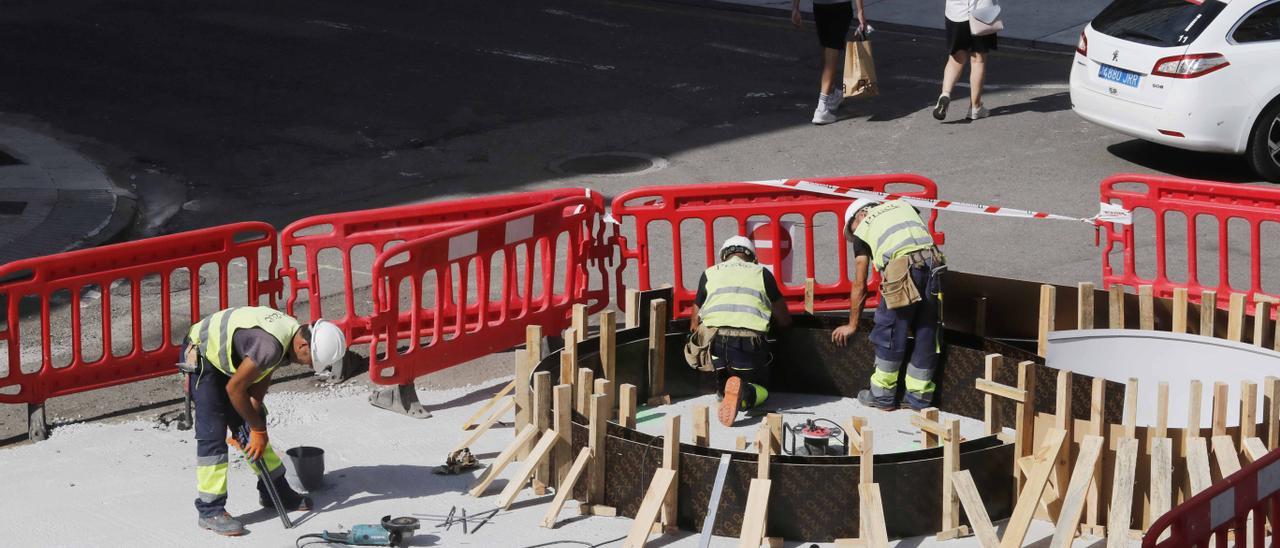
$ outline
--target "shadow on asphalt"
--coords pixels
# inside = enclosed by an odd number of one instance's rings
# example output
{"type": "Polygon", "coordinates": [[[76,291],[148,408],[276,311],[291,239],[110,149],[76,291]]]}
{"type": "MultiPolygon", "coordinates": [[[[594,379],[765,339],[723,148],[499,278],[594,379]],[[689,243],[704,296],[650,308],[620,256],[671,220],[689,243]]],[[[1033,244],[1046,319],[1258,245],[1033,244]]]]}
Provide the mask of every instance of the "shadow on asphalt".
{"type": "Polygon", "coordinates": [[[1252,170],[1243,156],[1239,156],[1182,150],[1137,139],[1108,146],[1107,150],[1114,156],[1141,166],[1180,177],[1235,183],[1255,182],[1260,180],[1252,170]]]}
{"type": "Polygon", "coordinates": [[[328,471],[325,475],[325,488],[309,493],[314,500],[316,513],[328,512],[375,502],[389,500],[428,497],[443,493],[464,492],[475,479],[475,475],[468,473],[453,475],[436,475],[431,466],[385,464],[387,465],[355,466],[328,471]]]}

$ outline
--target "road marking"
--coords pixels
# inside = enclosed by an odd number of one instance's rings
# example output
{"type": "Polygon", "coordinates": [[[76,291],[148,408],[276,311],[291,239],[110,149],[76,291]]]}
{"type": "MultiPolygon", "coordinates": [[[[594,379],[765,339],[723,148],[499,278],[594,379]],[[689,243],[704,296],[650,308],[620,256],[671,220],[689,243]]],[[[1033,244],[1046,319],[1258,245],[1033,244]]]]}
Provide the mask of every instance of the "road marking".
{"type": "Polygon", "coordinates": [[[565,65],[580,66],[602,71],[607,71],[614,70],[616,67],[609,65],[590,64],[573,60],[523,52],[498,49],[480,49],[479,52],[509,57],[522,60],[559,65],[565,65]]]}
{"type": "Polygon", "coordinates": [[[751,55],[767,59],[786,61],[793,62],[798,62],[800,58],[770,52],[745,48],[728,44],[714,42],[706,44],[710,47],[718,49],[751,55]]]}
{"type": "Polygon", "coordinates": [[[614,28],[626,28],[628,25],[580,15],[563,10],[550,8],[541,10],[545,13],[552,15],[565,17],[604,26],[614,28]]]}
{"type": "MultiPolygon", "coordinates": [[[[1028,89],[1063,91],[1069,89],[1067,84],[1023,84],[1019,85],[1011,84],[984,84],[982,89],[991,91],[1014,90],[1030,90],[1028,89]]],[[[889,77],[889,79],[905,81],[909,82],[941,86],[941,80],[929,78],[906,75],[897,75],[889,77]]],[[[962,82],[957,82],[955,87],[963,87],[967,88],[969,84],[962,82]]]]}
{"type": "Polygon", "coordinates": [[[340,30],[349,31],[353,30],[352,26],[344,23],[321,20],[307,20],[306,22],[309,24],[319,25],[340,30]]]}

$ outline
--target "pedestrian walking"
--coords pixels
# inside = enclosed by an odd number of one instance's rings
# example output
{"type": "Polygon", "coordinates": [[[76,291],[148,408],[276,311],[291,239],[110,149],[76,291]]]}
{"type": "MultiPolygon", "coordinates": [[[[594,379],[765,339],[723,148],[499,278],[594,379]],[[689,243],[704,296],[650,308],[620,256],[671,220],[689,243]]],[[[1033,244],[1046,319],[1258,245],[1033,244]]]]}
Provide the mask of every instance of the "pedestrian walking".
{"type": "Polygon", "coordinates": [[[985,69],[988,52],[996,50],[998,41],[995,33],[978,36],[972,34],[969,20],[975,8],[975,0],[946,0],[945,7],[946,42],[949,54],[944,71],[941,93],[933,110],[933,117],[938,120],[945,120],[953,87],[960,77],[966,64],[969,64],[970,102],[967,118],[973,120],[987,117],[989,113],[982,101],[982,88],[985,77],[985,69]]]}
{"type": "MultiPolygon", "coordinates": [[[[866,26],[863,4],[863,0],[812,0],[815,26],[822,52],[822,64],[819,99],[811,122],[820,125],[832,123],[838,119],[835,114],[843,99],[843,90],[840,84],[841,55],[844,51],[848,32],[854,15],[854,3],[858,22],[857,33],[862,34],[866,26]]],[[[800,0],[792,0],[792,22],[798,29],[803,27],[800,9],[800,0]]]]}

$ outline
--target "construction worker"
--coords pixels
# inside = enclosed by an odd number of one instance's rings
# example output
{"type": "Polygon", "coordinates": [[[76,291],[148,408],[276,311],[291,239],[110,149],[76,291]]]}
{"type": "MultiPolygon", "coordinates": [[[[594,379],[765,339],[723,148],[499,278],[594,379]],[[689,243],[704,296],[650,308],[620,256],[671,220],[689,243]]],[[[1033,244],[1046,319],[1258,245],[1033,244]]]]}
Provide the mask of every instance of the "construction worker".
{"type": "Polygon", "coordinates": [[[895,402],[901,364],[907,356],[909,335],[913,332],[915,336],[905,374],[906,396],[902,406],[918,410],[930,406],[935,389],[932,380],[940,351],[941,288],[939,277],[946,269],[943,255],[937,249],[927,226],[915,209],[904,201],[894,200],[881,204],[865,199],[857,199],[847,209],[844,216],[845,235],[855,249],[855,273],[848,324],[833,330],[832,341],[842,347],[856,331],[864,300],[869,262],[882,274],[881,297],[874,316],[874,325],[869,336],[875,350],[875,370],[871,377],[870,389],[859,392],[858,399],[863,405],[888,411],[900,408],[895,402]]]}
{"type": "Polygon", "coordinates": [[[773,274],[757,263],[754,245],[747,237],[733,236],[726,240],[719,251],[721,262],[707,269],[700,278],[690,328],[696,332],[700,329],[711,331],[709,348],[718,383],[717,392],[721,402],[718,415],[719,421],[727,427],[733,424],[739,411],[762,404],[769,395],[764,385],[769,379],[769,365],[772,360],[766,336],[771,321],[779,327],[791,325],[791,317],[773,274]]]}
{"type": "MultiPolygon", "coordinates": [[[[283,464],[268,442],[264,398],[270,386],[273,370],[288,362],[297,362],[321,370],[338,363],[346,352],[345,338],[339,327],[321,319],[310,325],[302,325],[294,318],[271,308],[247,306],[220,311],[191,326],[183,355],[188,376],[188,387],[195,410],[194,430],[197,443],[197,498],[194,502],[199,514],[198,525],[221,535],[234,536],[245,534],[244,525],[226,512],[228,457],[228,433],[235,434],[243,425],[248,424],[250,436],[244,452],[251,461],[262,458],[286,511],[303,511],[311,509],[310,499],[295,492],[285,480],[283,464]]],[[[257,485],[260,505],[270,508],[272,503],[260,478],[257,485]]]]}

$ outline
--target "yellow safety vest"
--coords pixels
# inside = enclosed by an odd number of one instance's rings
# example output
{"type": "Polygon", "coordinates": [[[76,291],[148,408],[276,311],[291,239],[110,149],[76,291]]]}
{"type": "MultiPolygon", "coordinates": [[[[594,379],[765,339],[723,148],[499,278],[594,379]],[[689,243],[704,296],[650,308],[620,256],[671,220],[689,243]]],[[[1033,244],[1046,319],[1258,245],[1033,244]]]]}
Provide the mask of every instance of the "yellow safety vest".
{"type": "Polygon", "coordinates": [[[908,253],[934,247],[934,242],[927,226],[916,211],[907,203],[898,200],[894,200],[870,208],[853,234],[870,246],[873,263],[881,272],[889,262],[908,253]]]}
{"type": "Polygon", "coordinates": [[[765,286],[762,266],[735,257],[705,270],[707,298],[699,310],[700,321],[708,327],[730,327],[767,332],[772,310],[765,286]]]}
{"type": "Polygon", "coordinates": [[[263,373],[254,381],[259,381],[265,378],[277,367],[285,362],[285,356],[291,347],[292,340],[300,328],[300,324],[295,318],[269,307],[236,307],[217,312],[192,326],[189,331],[188,338],[191,344],[196,345],[204,359],[220,371],[230,376],[234,374],[239,364],[233,361],[233,335],[237,329],[261,328],[280,342],[282,351],[281,356],[274,364],[257,364],[263,373]]]}

